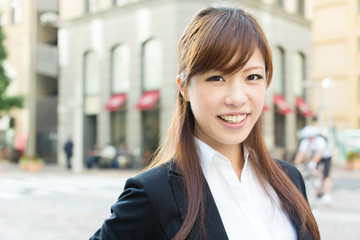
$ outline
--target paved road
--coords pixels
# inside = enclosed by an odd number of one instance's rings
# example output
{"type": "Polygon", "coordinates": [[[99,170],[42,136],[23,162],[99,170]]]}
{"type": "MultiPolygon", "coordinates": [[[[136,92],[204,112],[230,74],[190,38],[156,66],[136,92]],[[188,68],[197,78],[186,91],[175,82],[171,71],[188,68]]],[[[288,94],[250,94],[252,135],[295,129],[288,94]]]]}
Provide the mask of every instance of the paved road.
{"type": "Polygon", "coordinates": [[[19,239],[34,240],[69,240],[88,239],[101,225],[104,219],[110,216],[110,207],[116,200],[123,188],[126,179],[134,175],[138,172],[132,171],[98,171],[100,170],[88,171],[81,175],[75,175],[66,171],[51,168],[40,173],[35,173],[21,172],[11,167],[8,172],[5,167],[0,174],[0,230],[1,240],[15,240],[19,239]]]}
{"type": "Polygon", "coordinates": [[[320,229],[321,236],[323,240],[356,240],[360,239],[360,171],[350,171],[339,168],[333,170],[331,174],[333,181],[333,186],[332,203],[329,205],[322,205],[318,200],[315,195],[314,187],[308,182],[306,182],[309,200],[320,229]]]}
{"type": "MultiPolygon", "coordinates": [[[[76,175],[57,168],[49,168],[39,173],[20,172],[14,167],[7,169],[6,166],[0,174],[0,228],[2,240],[15,240],[19,239],[38,240],[88,239],[101,225],[104,219],[110,215],[110,207],[116,200],[122,190],[126,179],[136,174],[136,171],[102,171],[98,170],[88,171],[80,175],[76,175]]],[[[360,172],[350,172],[339,169],[333,172],[334,184],[333,203],[329,207],[318,204],[312,196],[311,186],[308,186],[308,194],[321,231],[322,239],[327,240],[354,240],[360,239],[360,172]]]]}

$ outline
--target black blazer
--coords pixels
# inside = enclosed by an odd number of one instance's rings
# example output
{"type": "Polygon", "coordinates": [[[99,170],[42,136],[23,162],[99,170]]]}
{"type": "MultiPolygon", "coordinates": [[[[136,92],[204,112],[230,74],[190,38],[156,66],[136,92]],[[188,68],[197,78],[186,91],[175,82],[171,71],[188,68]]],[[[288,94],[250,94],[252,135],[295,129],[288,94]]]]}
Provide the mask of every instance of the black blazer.
{"type": "MultiPolygon", "coordinates": [[[[135,177],[128,179],[123,192],[111,209],[112,216],[104,222],[102,226],[90,239],[95,240],[105,239],[112,240],[168,240],[173,238],[180,228],[186,211],[186,200],[184,196],[184,186],[182,177],[176,163],[172,161],[162,165],[141,173],[135,177]]],[[[206,239],[213,240],[224,240],[228,239],[222,221],[207,183],[205,187],[206,206],[205,227],[206,235],[206,239]]],[[[293,166],[283,161],[276,160],[277,162],[304,196],[307,199],[303,178],[297,169],[293,166]]],[[[313,240],[310,231],[300,232],[301,223],[294,211],[291,218],[297,232],[299,240],[313,240]]],[[[189,239],[194,240],[200,239],[200,235],[196,223],[189,235],[189,239]]]]}

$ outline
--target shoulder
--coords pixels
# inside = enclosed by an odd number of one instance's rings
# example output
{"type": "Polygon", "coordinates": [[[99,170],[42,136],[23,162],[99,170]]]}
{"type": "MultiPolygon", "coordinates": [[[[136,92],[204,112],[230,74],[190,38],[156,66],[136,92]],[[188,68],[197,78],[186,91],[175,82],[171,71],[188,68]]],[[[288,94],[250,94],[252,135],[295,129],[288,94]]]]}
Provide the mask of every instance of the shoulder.
{"type": "Polygon", "coordinates": [[[140,173],[137,175],[128,179],[127,180],[124,187],[124,190],[120,196],[119,200],[127,196],[135,200],[140,197],[146,198],[150,205],[151,204],[157,201],[157,196],[162,194],[167,191],[169,187],[169,183],[168,178],[169,168],[167,164],[162,164],[162,165],[152,168],[140,173]]]}
{"type": "Polygon", "coordinates": [[[298,169],[293,165],[289,163],[282,160],[276,159],[275,160],[280,168],[286,173],[289,178],[293,183],[304,195],[306,194],[305,191],[304,181],[302,176],[298,169]]]}
{"type": "Polygon", "coordinates": [[[129,180],[134,181],[138,181],[146,185],[148,185],[157,184],[165,181],[168,177],[169,173],[171,170],[173,166],[172,165],[173,163],[169,161],[160,165],[151,168],[144,171],[133,177],[128,179],[129,180]]]}
{"type": "Polygon", "coordinates": [[[321,145],[322,146],[327,144],[327,142],[324,136],[319,135],[317,136],[316,136],[314,141],[317,145],[321,145]]]}
{"type": "Polygon", "coordinates": [[[277,159],[275,159],[275,160],[280,168],[288,175],[296,175],[300,174],[300,173],[295,166],[285,161],[277,159]]]}
{"type": "Polygon", "coordinates": [[[299,146],[300,144],[300,148],[307,148],[307,147],[309,144],[309,139],[305,138],[301,140],[299,146]]]}
{"type": "Polygon", "coordinates": [[[165,225],[163,219],[161,210],[168,209],[174,204],[169,197],[168,191],[171,189],[167,180],[169,167],[165,164],[143,172],[134,177],[127,179],[124,190],[119,197],[116,203],[111,206],[111,217],[105,220],[102,227],[95,233],[91,239],[127,239],[131,240],[152,239],[167,239],[166,234],[163,229],[165,225]]]}
{"type": "Polygon", "coordinates": [[[154,167],[143,172],[139,174],[134,177],[127,179],[126,184],[125,182],[124,190],[118,199],[120,200],[124,198],[130,198],[135,201],[142,198],[142,201],[146,201],[148,205],[151,205],[155,211],[159,210],[157,206],[162,206],[171,209],[174,207],[173,205],[175,201],[173,194],[173,187],[171,177],[175,174],[171,173],[173,167],[172,166],[170,161],[161,165],[154,167]]]}
{"type": "Polygon", "coordinates": [[[167,184],[168,182],[169,166],[171,165],[168,163],[164,163],[164,164],[154,167],[143,172],[142,172],[134,177],[130,178],[126,181],[125,188],[124,187],[125,190],[134,184],[142,188],[146,188],[147,191],[155,190],[158,191],[160,187],[167,184]]]}

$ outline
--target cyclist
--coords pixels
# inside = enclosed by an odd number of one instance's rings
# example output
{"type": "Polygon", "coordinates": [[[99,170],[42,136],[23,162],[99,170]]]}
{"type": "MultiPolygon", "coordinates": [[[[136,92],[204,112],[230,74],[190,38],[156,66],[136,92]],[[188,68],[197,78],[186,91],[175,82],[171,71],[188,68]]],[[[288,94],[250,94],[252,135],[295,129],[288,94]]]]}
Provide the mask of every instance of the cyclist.
{"type": "Polygon", "coordinates": [[[317,128],[312,126],[307,126],[302,129],[301,134],[302,139],[299,145],[298,153],[295,158],[294,164],[297,165],[301,163],[304,159],[306,151],[311,151],[312,155],[311,159],[307,165],[309,169],[316,169],[320,163],[324,165],[323,172],[323,176],[322,183],[318,191],[318,196],[321,197],[320,201],[324,204],[329,204],[331,201],[331,196],[332,184],[329,175],[331,164],[332,153],[326,138],[320,134],[317,128]]]}

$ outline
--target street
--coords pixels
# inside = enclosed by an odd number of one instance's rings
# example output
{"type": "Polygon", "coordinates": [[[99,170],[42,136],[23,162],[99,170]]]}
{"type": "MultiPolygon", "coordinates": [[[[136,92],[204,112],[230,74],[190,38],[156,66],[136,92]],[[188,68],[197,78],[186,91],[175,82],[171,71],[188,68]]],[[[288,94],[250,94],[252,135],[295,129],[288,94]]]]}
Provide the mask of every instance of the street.
{"type": "Polygon", "coordinates": [[[316,199],[314,191],[311,186],[307,182],[307,189],[308,197],[319,226],[321,236],[323,240],[358,240],[360,237],[360,204],[359,206],[360,198],[360,171],[351,171],[339,168],[335,168],[331,173],[333,181],[333,188],[332,203],[327,206],[320,204],[316,199]]]}
{"type": "MultiPolygon", "coordinates": [[[[56,167],[47,167],[41,172],[23,172],[17,169],[17,166],[4,166],[0,174],[0,212],[1,240],[23,239],[32,240],[88,239],[101,225],[104,219],[110,216],[110,207],[116,200],[123,188],[126,179],[140,171],[100,170],[87,170],[79,176],[56,167]]],[[[360,171],[347,171],[339,168],[332,171],[334,185],[333,202],[329,207],[318,204],[312,194],[311,186],[307,186],[309,198],[319,225],[322,239],[327,240],[352,240],[359,239],[360,233],[360,179],[360,171]]]]}

